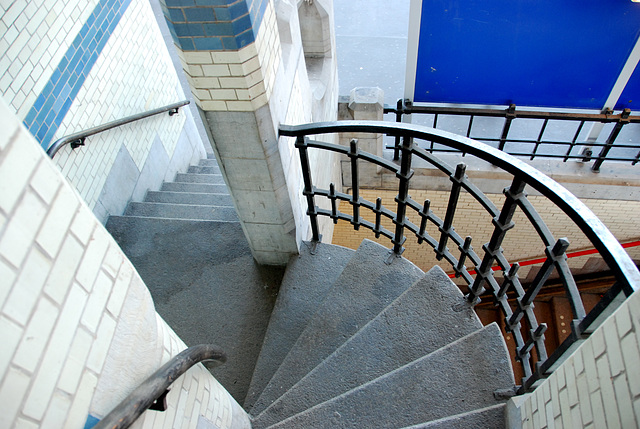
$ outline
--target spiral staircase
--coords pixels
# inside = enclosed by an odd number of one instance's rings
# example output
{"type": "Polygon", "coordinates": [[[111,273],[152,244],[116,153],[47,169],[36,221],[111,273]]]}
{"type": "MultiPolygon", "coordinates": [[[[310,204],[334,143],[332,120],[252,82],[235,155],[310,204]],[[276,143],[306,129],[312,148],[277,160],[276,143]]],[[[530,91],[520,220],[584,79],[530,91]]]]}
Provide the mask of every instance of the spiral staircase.
{"type": "Polygon", "coordinates": [[[504,426],[502,394],[514,387],[509,356],[499,328],[494,324],[483,326],[458,289],[438,266],[425,273],[402,257],[394,257],[388,266],[389,250],[366,239],[356,251],[326,244],[308,245],[290,263],[286,271],[244,406],[253,417],[253,428],[418,427],[466,427],[499,428],[504,426]]]}

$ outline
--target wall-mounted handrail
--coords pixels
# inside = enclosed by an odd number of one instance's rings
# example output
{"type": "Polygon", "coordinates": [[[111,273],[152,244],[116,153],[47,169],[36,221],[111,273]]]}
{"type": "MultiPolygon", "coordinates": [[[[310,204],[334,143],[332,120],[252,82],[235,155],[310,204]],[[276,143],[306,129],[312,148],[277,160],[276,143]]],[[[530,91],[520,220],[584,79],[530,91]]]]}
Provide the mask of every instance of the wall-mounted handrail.
{"type": "Polygon", "coordinates": [[[178,102],[155,109],[136,114],[101,125],[63,137],[57,140],[48,148],[46,152],[49,157],[53,158],[60,149],[69,143],[73,149],[84,145],[85,139],[90,136],[133,122],[166,112],[171,116],[178,113],[180,107],[184,106],[190,103],[189,99],[178,102]]]}
{"type": "Polygon", "coordinates": [[[329,216],[333,221],[344,220],[351,222],[355,229],[363,226],[392,240],[392,254],[401,255],[407,234],[412,233],[420,243],[425,242],[433,248],[439,260],[445,259],[468,285],[467,302],[473,307],[485,291],[492,295],[495,304],[503,313],[507,331],[513,334],[516,348],[515,356],[522,363],[524,378],[517,392],[524,393],[536,385],[594,329],[594,322],[611,310],[610,304],[619,301],[619,292],[629,295],[640,288],[640,272],[618,241],[589,208],[561,185],[526,163],[498,149],[474,140],[436,129],[410,124],[376,121],[337,121],[294,126],[280,125],[280,135],[294,137],[300,154],[313,241],[320,241],[317,216],[329,216]],[[531,187],[547,198],[568,216],[585,235],[609,267],[617,282],[590,313],[586,314],[575,281],[567,263],[566,252],[570,242],[564,238],[556,239],[527,197],[526,187],[531,187]],[[554,269],[558,271],[571,306],[573,317],[571,334],[550,357],[546,350],[544,333],[547,326],[536,319],[532,303],[554,269]],[[511,174],[514,181],[505,189],[502,209],[498,208],[465,174],[465,164],[452,167],[413,141],[430,141],[481,159],[511,174]],[[518,264],[509,262],[502,248],[503,239],[514,226],[514,213],[519,209],[537,232],[545,258],[533,282],[525,289],[518,277],[518,264]],[[411,160],[414,156],[426,161],[448,176],[452,182],[448,206],[443,220],[432,211],[428,199],[423,205],[411,199],[410,182],[412,177],[411,160]],[[312,180],[307,152],[310,147],[348,155],[352,174],[352,195],[336,192],[333,184],[329,190],[316,188],[312,180]],[[461,190],[471,195],[486,211],[494,228],[490,240],[477,253],[471,245],[472,237],[462,237],[455,231],[455,215],[461,190]],[[398,192],[395,212],[383,206],[378,198],[375,204],[360,197],[358,191],[358,161],[370,162],[395,174],[398,179],[398,192]],[[348,147],[311,140],[308,136],[330,133],[380,133],[400,139],[398,164],[360,150],[354,139],[348,147]],[[353,207],[353,214],[341,212],[336,207],[335,200],[345,201],[353,207]],[[316,197],[328,198],[331,202],[331,210],[319,208],[314,201],[316,197]],[[381,216],[392,219],[395,231],[386,230],[380,223],[381,216]],[[359,209],[365,209],[375,214],[376,223],[363,219],[359,209]],[[427,224],[438,228],[433,237],[426,229],[427,224]],[[418,223],[410,222],[407,211],[420,219],[418,223]],[[502,281],[496,277],[495,265],[503,273],[502,281]],[[509,293],[516,296],[515,304],[507,298],[509,293]],[[465,261],[472,265],[467,269],[465,261]]]}
{"type": "Polygon", "coordinates": [[[157,404],[157,401],[165,401],[168,387],[179,377],[196,364],[203,361],[214,361],[223,364],[227,359],[225,353],[215,345],[201,344],[186,349],[172,358],[147,379],[108,414],[95,425],[95,429],[126,429],[135,422],[137,418],[153,405],[155,409],[162,410],[166,409],[166,404],[157,404]]]}

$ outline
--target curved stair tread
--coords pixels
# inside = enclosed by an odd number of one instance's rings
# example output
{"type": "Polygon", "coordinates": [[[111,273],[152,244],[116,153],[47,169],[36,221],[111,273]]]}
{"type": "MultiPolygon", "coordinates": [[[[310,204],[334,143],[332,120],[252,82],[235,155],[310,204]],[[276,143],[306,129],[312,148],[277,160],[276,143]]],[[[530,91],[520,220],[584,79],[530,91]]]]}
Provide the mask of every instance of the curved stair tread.
{"type": "Polygon", "coordinates": [[[505,404],[496,405],[475,410],[469,412],[447,417],[429,422],[402,428],[405,429],[505,429],[505,404]]]}
{"type": "Polygon", "coordinates": [[[494,391],[512,388],[514,384],[509,355],[498,325],[493,323],[480,330],[466,336],[434,352],[359,387],[269,427],[276,428],[348,428],[405,427],[464,413],[502,403],[494,398],[494,391]]]}
{"type": "Polygon", "coordinates": [[[364,240],[343,270],[320,307],[297,340],[260,396],[251,409],[252,414],[257,415],[308,373],[407,289],[424,275],[423,271],[404,258],[395,258],[390,265],[384,264],[389,256],[389,249],[369,240],[364,240]]]}
{"type": "Polygon", "coordinates": [[[453,283],[439,266],[435,266],[420,280],[413,285],[370,322],[254,419],[254,428],[266,427],[372,380],[417,359],[483,327],[474,310],[464,304],[464,297],[458,287],[453,283]]]}
{"type": "Polygon", "coordinates": [[[331,287],[355,252],[354,250],[339,246],[321,243],[316,244],[316,253],[312,256],[309,243],[304,243],[300,250],[300,254],[292,257],[285,272],[274,309],[270,319],[264,341],[244,405],[245,409],[249,409],[255,402],[309,321],[324,299],[331,287]]]}

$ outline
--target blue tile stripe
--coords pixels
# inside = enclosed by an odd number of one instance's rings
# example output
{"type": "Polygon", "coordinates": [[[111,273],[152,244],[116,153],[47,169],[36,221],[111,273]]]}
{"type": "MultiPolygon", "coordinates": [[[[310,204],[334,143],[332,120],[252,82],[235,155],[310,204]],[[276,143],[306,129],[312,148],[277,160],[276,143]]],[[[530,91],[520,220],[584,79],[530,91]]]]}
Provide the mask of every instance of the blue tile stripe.
{"type": "Polygon", "coordinates": [[[175,42],[184,51],[215,50],[237,50],[255,41],[255,36],[258,32],[267,5],[270,0],[164,0],[162,7],[168,25],[175,42]]]}
{"type": "Polygon", "coordinates": [[[128,6],[132,0],[100,0],[53,73],[51,77],[25,118],[24,123],[27,128],[36,138],[43,148],[47,148],[59,127],[92,68],[128,6]]]}

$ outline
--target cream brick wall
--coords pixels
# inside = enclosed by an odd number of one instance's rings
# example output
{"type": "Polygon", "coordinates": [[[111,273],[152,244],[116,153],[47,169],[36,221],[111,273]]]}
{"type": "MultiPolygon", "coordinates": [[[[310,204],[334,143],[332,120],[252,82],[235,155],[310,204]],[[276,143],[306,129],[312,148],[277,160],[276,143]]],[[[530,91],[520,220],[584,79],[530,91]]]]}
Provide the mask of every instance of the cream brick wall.
{"type": "Polygon", "coordinates": [[[636,292],[610,317],[547,379],[533,393],[511,401],[510,427],[521,427],[526,429],[551,428],[634,428],[639,426],[640,418],[640,351],[638,347],[640,340],[640,293],[636,292]]]}
{"type": "Polygon", "coordinates": [[[17,0],[0,2],[0,92],[22,121],[50,78],[54,70],[73,41],[79,30],[98,2],[97,0],[79,0],[71,2],[64,2],[49,0],[17,0]]]}
{"type": "MultiPolygon", "coordinates": [[[[148,0],[133,0],[110,38],[57,132],[54,139],[118,119],[183,100],[185,96],[179,85],[177,76],[149,4],[148,0]]],[[[109,172],[122,145],[126,147],[139,170],[143,168],[154,140],[158,137],[170,157],[173,153],[187,117],[185,108],[180,114],[170,117],[166,114],[153,117],[87,138],[86,147],[73,151],[67,145],[54,159],[65,175],[81,194],[89,206],[93,208],[104,186],[109,172]]]]}
{"type": "Polygon", "coordinates": [[[203,51],[185,52],[178,50],[188,80],[197,103],[204,111],[254,111],[267,104],[273,90],[277,72],[281,62],[281,48],[273,2],[270,1],[267,5],[255,42],[237,51],[203,51]]]}
{"type": "MultiPolygon", "coordinates": [[[[89,414],[101,418],[143,380],[171,357],[186,347],[155,312],[150,295],[136,271],[110,236],[48,158],[4,101],[0,100],[0,266],[0,401],[2,405],[0,427],[82,428],[89,414]]],[[[169,411],[162,413],[148,411],[133,427],[176,427],[193,428],[198,420],[205,419],[221,428],[247,427],[249,421],[240,414],[241,421],[232,421],[240,407],[202,366],[191,369],[175,383],[168,397],[169,411]]]]}

